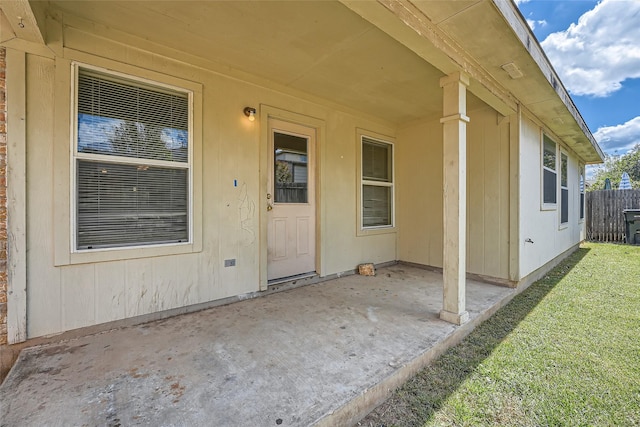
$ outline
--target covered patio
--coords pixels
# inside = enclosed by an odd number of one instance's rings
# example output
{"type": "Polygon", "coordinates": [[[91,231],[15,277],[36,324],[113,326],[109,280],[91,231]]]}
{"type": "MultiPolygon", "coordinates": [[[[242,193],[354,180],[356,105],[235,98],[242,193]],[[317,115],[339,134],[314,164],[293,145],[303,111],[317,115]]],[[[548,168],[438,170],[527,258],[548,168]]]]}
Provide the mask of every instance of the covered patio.
{"type": "Polygon", "coordinates": [[[81,338],[25,349],[0,389],[0,419],[7,425],[245,425],[347,425],[355,423],[412,374],[459,340],[513,297],[518,290],[467,280],[466,299],[470,320],[460,327],[438,318],[443,302],[443,279],[440,273],[400,263],[378,270],[375,277],[352,275],[215,308],[140,325],[116,329],[81,338]]]}

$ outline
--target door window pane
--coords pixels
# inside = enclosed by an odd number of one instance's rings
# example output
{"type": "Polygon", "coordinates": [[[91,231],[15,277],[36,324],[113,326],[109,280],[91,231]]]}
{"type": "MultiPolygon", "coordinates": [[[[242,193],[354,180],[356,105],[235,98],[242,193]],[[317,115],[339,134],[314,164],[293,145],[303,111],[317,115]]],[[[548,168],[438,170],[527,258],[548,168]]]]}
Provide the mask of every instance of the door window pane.
{"type": "Polygon", "coordinates": [[[274,132],[274,199],[275,203],[308,203],[308,139],[303,137],[276,132],[274,132]]]}

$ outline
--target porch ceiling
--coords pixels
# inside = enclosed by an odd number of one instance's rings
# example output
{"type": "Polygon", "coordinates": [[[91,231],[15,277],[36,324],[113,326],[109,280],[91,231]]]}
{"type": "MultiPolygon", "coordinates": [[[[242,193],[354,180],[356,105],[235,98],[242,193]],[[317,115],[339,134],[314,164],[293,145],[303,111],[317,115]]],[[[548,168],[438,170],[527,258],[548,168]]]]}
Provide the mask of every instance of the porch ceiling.
{"type": "MultiPolygon", "coordinates": [[[[439,80],[443,75],[462,70],[472,75],[467,105],[469,112],[486,103],[503,114],[511,114],[520,102],[588,163],[601,161],[603,154],[528,26],[512,2],[492,0],[433,1],[429,0],[251,1],[68,1],[64,0],[40,1],[18,0],[17,5],[31,4],[34,20],[44,32],[43,18],[46,8],[61,10],[64,24],[107,36],[113,32],[138,38],[148,49],[170,50],[200,58],[223,68],[249,74],[399,124],[421,118],[441,116],[442,98],[439,80]],[[514,63],[522,71],[523,77],[512,79],[501,66],[514,63]]],[[[37,38],[38,31],[27,36],[37,38]]]]}
{"type": "MultiPolygon", "coordinates": [[[[117,1],[61,1],[49,3],[64,12],[64,16],[73,15],[169,48],[174,49],[302,91],[399,124],[427,116],[440,116],[442,107],[442,96],[438,81],[444,74],[404,46],[338,2],[296,2],[260,1],[206,2],[172,1],[147,2],[117,1]]],[[[469,100],[471,109],[481,102],[471,95],[469,100]]]]}

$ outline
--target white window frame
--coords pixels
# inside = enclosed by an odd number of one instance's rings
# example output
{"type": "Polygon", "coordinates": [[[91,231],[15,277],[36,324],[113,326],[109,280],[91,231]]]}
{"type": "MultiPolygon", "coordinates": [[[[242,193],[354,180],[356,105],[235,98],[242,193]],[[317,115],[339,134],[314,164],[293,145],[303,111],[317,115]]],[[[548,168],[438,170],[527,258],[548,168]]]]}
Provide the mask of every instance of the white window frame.
{"type": "Polygon", "coordinates": [[[357,194],[358,206],[357,212],[358,218],[358,222],[357,235],[360,236],[374,234],[379,234],[391,232],[395,232],[395,208],[396,210],[395,189],[395,146],[393,138],[378,134],[374,132],[363,130],[358,130],[357,134],[358,154],[357,158],[358,184],[357,194]],[[365,180],[363,177],[362,163],[363,159],[363,146],[365,138],[376,143],[385,144],[390,146],[391,158],[391,182],[365,180]],[[390,212],[391,218],[391,224],[375,226],[364,226],[363,215],[363,189],[365,185],[369,185],[390,188],[391,195],[390,198],[391,207],[390,212]]]}
{"type": "Polygon", "coordinates": [[[66,57],[57,57],[55,61],[54,116],[54,138],[53,159],[54,163],[53,178],[53,223],[57,225],[52,230],[54,242],[54,265],[59,266],[188,254],[201,252],[203,243],[202,213],[202,155],[203,109],[203,84],[109,59],[68,50],[66,57]],[[192,92],[193,98],[189,113],[191,122],[189,132],[191,167],[189,188],[191,213],[189,220],[190,234],[188,243],[183,243],[156,245],[146,245],[139,247],[108,248],[89,251],[75,251],[74,231],[75,211],[75,169],[73,165],[76,126],[75,103],[75,69],[78,65],[116,75],[120,74],[127,78],[156,83],[170,87],[192,92]]]}
{"type": "Polygon", "coordinates": [[[193,102],[193,92],[187,89],[135,76],[77,62],[72,62],[72,111],[73,125],[72,129],[71,172],[71,251],[75,253],[109,251],[155,247],[190,245],[193,241],[193,102]],[[118,246],[104,248],[86,249],[77,249],[77,160],[83,160],[132,165],[140,165],[179,169],[187,169],[188,197],[187,206],[188,238],[187,242],[179,242],[118,246]],[[185,94],[188,99],[188,136],[187,147],[188,157],[187,162],[176,162],[141,158],[83,153],[78,150],[78,91],[79,87],[78,78],[80,69],[90,70],[108,77],[113,77],[121,79],[148,87],[162,89],[185,94]]]}
{"type": "Polygon", "coordinates": [[[558,206],[558,184],[559,144],[553,139],[545,133],[543,131],[541,139],[540,163],[541,167],[540,183],[541,195],[541,210],[556,210],[558,206]],[[555,196],[556,200],[555,203],[545,202],[545,193],[544,178],[545,170],[554,173],[556,184],[554,187],[555,196]],[[555,145],[555,169],[552,169],[544,165],[545,139],[547,139],[555,145]]]}
{"type": "Polygon", "coordinates": [[[559,186],[559,190],[557,199],[559,207],[558,212],[559,224],[561,229],[568,227],[570,220],[570,207],[569,174],[569,154],[560,149],[560,166],[559,180],[558,184],[559,186]],[[566,181],[563,186],[562,178],[563,172],[563,158],[566,159],[566,181]],[[562,198],[562,192],[567,191],[566,206],[563,205],[562,198]],[[562,214],[564,207],[567,211],[567,218],[565,222],[562,221],[562,214]]]}

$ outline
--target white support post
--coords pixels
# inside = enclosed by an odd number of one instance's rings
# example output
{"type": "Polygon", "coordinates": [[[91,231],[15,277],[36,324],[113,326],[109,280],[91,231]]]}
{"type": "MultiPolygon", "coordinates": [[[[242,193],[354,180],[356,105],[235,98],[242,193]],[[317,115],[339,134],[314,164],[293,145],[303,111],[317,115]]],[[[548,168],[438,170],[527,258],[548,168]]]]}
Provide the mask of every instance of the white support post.
{"type": "Polygon", "coordinates": [[[466,116],[466,89],[469,84],[469,77],[461,73],[455,73],[440,79],[440,85],[443,89],[443,117],[440,121],[443,125],[443,209],[444,221],[443,272],[443,309],[440,313],[440,319],[459,325],[465,323],[469,318],[465,303],[466,278],[466,126],[470,119],[466,116]]]}

